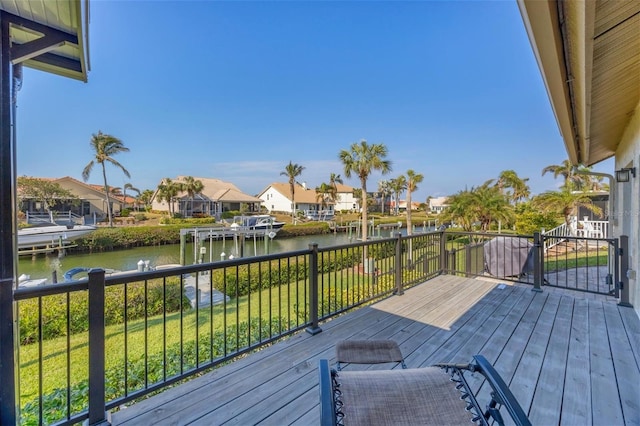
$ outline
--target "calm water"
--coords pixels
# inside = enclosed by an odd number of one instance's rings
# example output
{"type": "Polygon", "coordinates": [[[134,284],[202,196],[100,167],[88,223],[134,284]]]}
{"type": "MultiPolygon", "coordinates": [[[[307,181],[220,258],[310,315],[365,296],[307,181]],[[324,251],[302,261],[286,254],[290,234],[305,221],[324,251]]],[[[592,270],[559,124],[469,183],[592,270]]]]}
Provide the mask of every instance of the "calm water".
{"type": "MultiPolygon", "coordinates": [[[[29,256],[19,256],[18,275],[24,274],[28,275],[33,279],[46,278],[50,280],[55,270],[59,281],[63,281],[63,274],[72,268],[79,267],[112,269],[121,271],[136,270],[139,260],[148,261],[151,266],[180,263],[180,246],[178,244],[153,247],[144,247],[100,253],[86,254],[72,254],[61,257],[54,255],[47,256],[39,255],[35,257],[29,256]]],[[[316,243],[321,247],[327,247],[355,242],[347,233],[333,234],[286,238],[277,237],[271,240],[256,239],[255,244],[253,239],[244,240],[245,244],[242,248],[239,241],[237,245],[232,240],[205,242],[204,262],[221,260],[221,254],[225,252],[225,259],[230,255],[237,257],[241,254],[245,257],[306,249],[312,243],[316,243]]],[[[194,250],[194,244],[187,244],[185,252],[185,264],[191,264],[196,263],[199,256],[194,250]]],[[[389,237],[391,232],[385,232],[381,237],[389,237]]],[[[415,231],[420,232],[421,228],[415,231]]]]}

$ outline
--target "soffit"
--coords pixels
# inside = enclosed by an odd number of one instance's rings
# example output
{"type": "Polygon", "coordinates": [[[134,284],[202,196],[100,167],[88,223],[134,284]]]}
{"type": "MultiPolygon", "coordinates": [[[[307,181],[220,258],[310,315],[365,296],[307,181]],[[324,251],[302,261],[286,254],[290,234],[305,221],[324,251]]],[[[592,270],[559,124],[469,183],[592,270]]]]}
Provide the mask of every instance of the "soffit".
{"type": "Polygon", "coordinates": [[[14,64],[21,63],[25,66],[71,78],[86,81],[88,68],[87,30],[88,22],[88,1],[74,0],[0,0],[0,8],[3,12],[3,19],[7,19],[10,23],[10,34],[12,46],[11,59],[14,64]]]}
{"type": "Polygon", "coordinates": [[[618,145],[640,99],[640,1],[597,1],[596,6],[596,13],[593,43],[593,62],[592,66],[589,147],[589,157],[584,164],[590,165],[614,155],[618,145]]]}
{"type": "Polygon", "coordinates": [[[592,165],[613,156],[640,100],[640,1],[620,1],[602,0],[592,1],[572,0],[560,1],[518,0],[518,4],[537,59],[570,160],[575,164],[592,165]]]}

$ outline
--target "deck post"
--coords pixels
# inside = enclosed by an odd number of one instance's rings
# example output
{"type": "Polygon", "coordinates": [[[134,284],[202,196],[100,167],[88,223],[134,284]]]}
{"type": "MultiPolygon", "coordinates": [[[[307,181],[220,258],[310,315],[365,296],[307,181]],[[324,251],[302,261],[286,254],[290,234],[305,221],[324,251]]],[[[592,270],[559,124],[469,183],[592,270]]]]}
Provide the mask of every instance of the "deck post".
{"type": "Polygon", "coordinates": [[[542,252],[543,250],[542,237],[540,232],[534,232],[533,238],[534,240],[533,256],[534,278],[534,286],[532,290],[538,292],[542,292],[543,272],[543,262],[544,256],[542,252]]]}
{"type": "Polygon", "coordinates": [[[88,409],[89,413],[88,426],[99,425],[110,425],[109,414],[105,412],[105,270],[97,268],[88,271],[89,305],[89,405],[88,409]]]}
{"type": "Polygon", "coordinates": [[[446,241],[445,232],[444,230],[439,233],[440,235],[440,250],[439,255],[440,267],[439,269],[441,274],[446,272],[447,266],[447,262],[446,241]]]}
{"type": "Polygon", "coordinates": [[[402,273],[403,269],[402,248],[402,234],[398,231],[397,235],[395,251],[395,282],[396,288],[393,294],[399,295],[404,295],[403,288],[402,279],[403,275],[402,273]]]}
{"type": "Polygon", "coordinates": [[[0,424],[7,425],[17,424],[16,392],[17,386],[15,346],[16,340],[15,305],[13,299],[15,268],[14,238],[13,233],[15,223],[14,209],[15,201],[13,151],[15,147],[12,142],[11,123],[11,112],[10,33],[10,23],[4,12],[0,11],[0,146],[0,378],[2,385],[0,389],[0,424]]]}
{"type": "Polygon", "coordinates": [[[620,258],[620,279],[619,283],[620,293],[620,299],[619,306],[629,307],[633,307],[630,301],[629,276],[628,274],[629,270],[629,246],[628,242],[629,238],[627,235],[620,235],[620,248],[619,252],[620,258]]]}
{"type": "Polygon", "coordinates": [[[314,335],[319,333],[323,330],[319,327],[318,312],[319,301],[318,286],[318,243],[313,243],[309,245],[310,254],[309,269],[309,287],[310,285],[309,303],[310,307],[309,312],[309,319],[310,325],[305,329],[309,334],[314,335]]]}

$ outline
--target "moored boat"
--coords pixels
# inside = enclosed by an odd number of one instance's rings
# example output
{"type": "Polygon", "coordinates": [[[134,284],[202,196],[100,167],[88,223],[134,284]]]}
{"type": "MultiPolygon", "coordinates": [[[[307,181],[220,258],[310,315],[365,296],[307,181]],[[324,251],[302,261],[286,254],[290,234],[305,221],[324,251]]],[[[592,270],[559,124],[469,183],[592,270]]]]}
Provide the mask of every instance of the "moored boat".
{"type": "Polygon", "coordinates": [[[97,227],[90,225],[81,225],[73,224],[67,225],[49,224],[45,224],[22,229],[18,230],[18,249],[25,249],[43,247],[52,247],[63,246],[69,242],[94,231],[97,227]]]}

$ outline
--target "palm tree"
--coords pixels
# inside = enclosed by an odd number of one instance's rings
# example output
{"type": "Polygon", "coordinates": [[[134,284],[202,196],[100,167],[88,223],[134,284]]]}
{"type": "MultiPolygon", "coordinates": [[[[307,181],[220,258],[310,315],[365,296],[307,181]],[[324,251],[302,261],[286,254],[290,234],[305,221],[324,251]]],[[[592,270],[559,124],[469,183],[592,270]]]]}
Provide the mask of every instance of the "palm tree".
{"type": "Polygon", "coordinates": [[[121,169],[126,176],[130,178],[130,174],[123,165],[113,158],[114,155],[123,152],[128,152],[129,150],[120,140],[112,136],[99,131],[97,134],[93,134],[90,143],[95,155],[93,159],[86,165],[82,172],[82,176],[85,183],[89,178],[93,167],[96,163],[101,165],[104,184],[104,189],[106,201],[109,225],[111,228],[113,225],[112,210],[106,173],[105,161],[121,169]]]}
{"type": "Polygon", "coordinates": [[[575,213],[579,207],[583,207],[601,217],[603,212],[601,208],[594,204],[590,197],[585,192],[574,192],[569,187],[564,187],[559,191],[547,191],[533,198],[531,202],[533,206],[541,210],[546,213],[553,213],[562,215],[568,228],[573,232],[571,225],[571,218],[575,213]]]}
{"type": "Polygon", "coordinates": [[[412,193],[418,189],[418,185],[423,181],[424,177],[422,174],[415,173],[411,168],[407,172],[407,179],[406,183],[407,195],[407,235],[412,235],[412,193]]]}
{"type": "Polygon", "coordinates": [[[475,218],[475,213],[472,209],[475,202],[475,198],[471,191],[465,189],[447,198],[446,202],[447,206],[440,215],[441,222],[453,222],[457,225],[462,227],[464,231],[471,231],[475,218]]]}
{"type": "Polygon", "coordinates": [[[365,140],[361,140],[360,143],[353,143],[349,150],[340,150],[339,157],[344,166],[345,177],[350,178],[352,174],[356,174],[360,178],[362,197],[362,235],[363,241],[367,241],[367,179],[373,170],[379,170],[383,174],[391,172],[391,162],[385,159],[388,154],[388,148],[383,144],[373,144],[369,145],[365,140]]]}
{"type": "Polygon", "coordinates": [[[290,187],[291,198],[292,220],[295,219],[295,192],[296,178],[300,176],[305,168],[302,165],[294,164],[290,161],[288,165],[286,166],[284,171],[280,173],[280,175],[287,176],[290,187]]]}
{"type": "Polygon", "coordinates": [[[330,184],[322,183],[321,185],[315,188],[316,194],[316,200],[321,202],[321,209],[324,210],[327,206],[329,201],[335,201],[335,187],[330,184]]]}
{"type": "Polygon", "coordinates": [[[507,197],[500,193],[498,187],[491,186],[489,181],[477,188],[472,189],[474,204],[472,209],[475,213],[476,219],[481,225],[481,230],[485,232],[489,231],[491,223],[495,221],[502,221],[507,222],[513,220],[513,209],[507,197]]]}
{"type": "Polygon", "coordinates": [[[340,175],[335,173],[331,173],[330,176],[329,181],[329,185],[333,187],[332,198],[332,199],[336,204],[338,197],[338,191],[337,184],[343,184],[343,181],[340,175]]]}
{"type": "Polygon", "coordinates": [[[169,212],[171,217],[175,216],[174,215],[173,201],[174,199],[182,189],[182,183],[173,181],[169,178],[164,178],[158,187],[158,201],[167,201],[169,208],[169,212]]]}
{"type": "Polygon", "coordinates": [[[387,195],[391,194],[390,182],[387,180],[380,180],[378,183],[378,192],[380,193],[381,199],[381,213],[384,214],[384,208],[386,201],[387,195]]]}
{"type": "Polygon", "coordinates": [[[154,193],[155,192],[149,189],[145,189],[147,190],[143,190],[141,194],[137,197],[137,201],[143,204],[146,211],[150,208],[151,203],[154,193]]]}
{"type": "Polygon", "coordinates": [[[407,189],[407,183],[405,175],[401,175],[396,178],[389,181],[389,185],[391,190],[395,195],[395,215],[397,216],[399,213],[399,206],[400,196],[403,191],[407,189]]]}
{"type": "Polygon", "coordinates": [[[466,231],[472,231],[474,223],[480,223],[482,231],[488,231],[492,222],[497,220],[506,221],[510,221],[513,217],[513,208],[506,197],[500,193],[499,189],[496,185],[491,185],[491,180],[478,187],[462,191],[448,198],[447,202],[448,206],[441,215],[442,221],[452,221],[459,225],[466,231]]]}
{"type": "MultiPolygon", "coordinates": [[[[126,206],[127,192],[127,190],[130,190],[137,193],[139,197],[140,193],[140,190],[132,185],[131,183],[127,183],[124,185],[123,194],[123,198],[126,206]]],[[[137,197],[135,202],[137,203],[137,197]]]]}
{"type": "Polygon", "coordinates": [[[526,182],[530,179],[528,178],[521,179],[514,170],[506,170],[501,172],[496,183],[500,193],[505,194],[504,190],[507,188],[512,190],[506,194],[516,206],[519,201],[520,201],[530,196],[530,189],[526,182]]]}
{"type": "Polygon", "coordinates": [[[193,201],[194,197],[202,192],[204,188],[202,181],[198,180],[191,176],[188,176],[183,179],[182,186],[182,190],[186,192],[189,198],[191,205],[191,211],[193,211],[193,201]]]}
{"type": "Polygon", "coordinates": [[[578,190],[585,186],[585,185],[590,179],[585,175],[575,173],[573,164],[568,160],[564,160],[561,165],[549,165],[542,170],[543,177],[547,172],[551,172],[555,178],[562,176],[564,181],[562,186],[574,190],[574,189],[578,190]]]}

